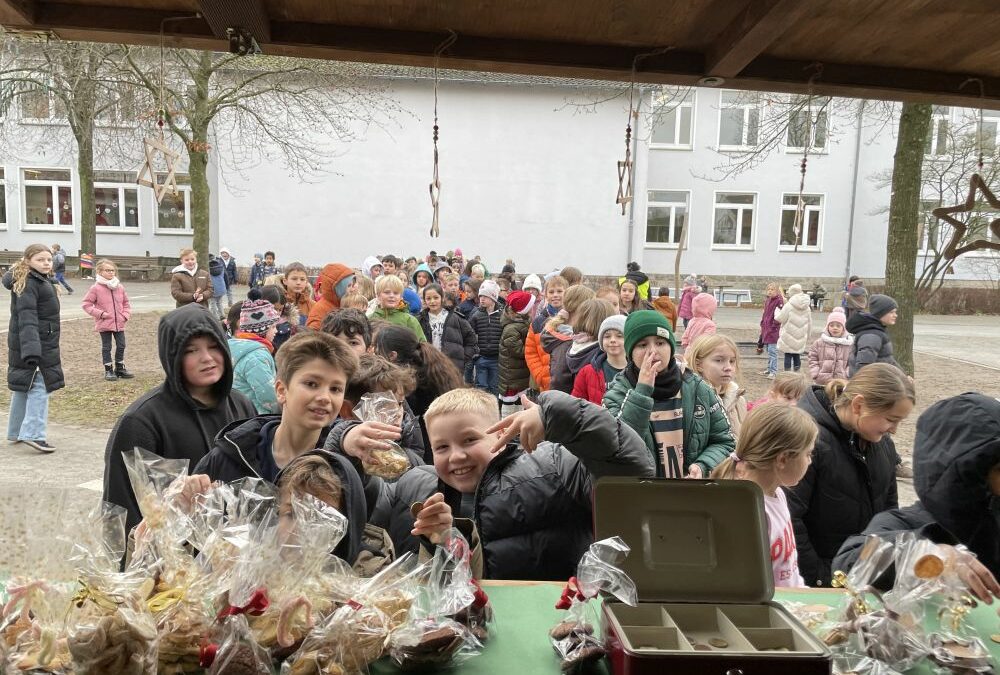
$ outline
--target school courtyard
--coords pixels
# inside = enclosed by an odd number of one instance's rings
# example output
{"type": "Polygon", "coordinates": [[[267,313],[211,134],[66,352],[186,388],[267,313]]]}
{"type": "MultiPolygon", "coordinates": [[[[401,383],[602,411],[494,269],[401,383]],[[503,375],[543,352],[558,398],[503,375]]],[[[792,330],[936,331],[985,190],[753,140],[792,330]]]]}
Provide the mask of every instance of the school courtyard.
{"type": "MultiPolygon", "coordinates": [[[[61,352],[68,385],[50,398],[49,441],[57,447],[55,454],[43,455],[23,444],[7,445],[0,449],[0,491],[9,486],[31,484],[55,488],[70,488],[71,498],[89,507],[101,494],[105,444],[116,417],[137,397],[163,380],[156,347],[156,328],[159,316],[174,307],[167,283],[127,283],[134,314],[127,331],[127,367],[137,375],[133,381],[104,382],[99,355],[99,340],[94,331],[92,319],[80,309],[79,302],[87,285],[75,279],[75,294],[63,297],[61,352]]],[[[895,442],[904,458],[910,456],[917,415],[934,401],[973,389],[1000,397],[1000,323],[995,316],[954,316],[922,315],[915,319],[915,358],[918,404],[913,414],[901,426],[895,442]]],[[[720,308],[715,316],[720,331],[742,341],[756,341],[760,309],[720,308]]],[[[764,395],[769,382],[758,374],[764,364],[751,348],[745,349],[740,380],[750,401],[764,395]]],[[[6,427],[9,392],[0,388],[0,423],[6,427]]],[[[900,480],[901,498],[908,503],[914,499],[910,480],[900,480]]],[[[0,303],[0,327],[8,324],[9,306],[0,303]]],[[[824,323],[815,315],[813,337],[817,337],[824,323]]],[[[0,369],[5,373],[7,352],[0,352],[0,369]]],[[[236,288],[235,298],[240,298],[245,286],[236,288]]]]}

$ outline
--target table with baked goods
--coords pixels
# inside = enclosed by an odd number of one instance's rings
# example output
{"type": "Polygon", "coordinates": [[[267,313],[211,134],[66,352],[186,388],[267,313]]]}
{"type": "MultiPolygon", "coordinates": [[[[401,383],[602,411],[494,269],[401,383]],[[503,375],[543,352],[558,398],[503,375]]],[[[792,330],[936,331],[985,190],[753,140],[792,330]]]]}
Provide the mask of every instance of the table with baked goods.
{"type": "MultiPolygon", "coordinates": [[[[484,581],[483,586],[488,593],[494,608],[496,619],[496,633],[487,644],[483,653],[451,671],[464,675],[510,673],[529,675],[548,673],[559,673],[559,661],[546,634],[560,619],[564,612],[554,609],[563,585],[550,582],[484,581]]],[[[1000,664],[1000,646],[989,637],[1000,632],[1000,620],[995,602],[993,606],[980,605],[967,617],[979,636],[991,651],[995,664],[1000,664]]],[[[799,602],[805,604],[840,607],[844,592],[825,589],[777,589],[774,600],[799,602]]],[[[380,675],[399,672],[391,663],[384,661],[373,667],[372,672],[380,675]]],[[[930,665],[922,665],[907,672],[913,675],[929,675],[933,672],[930,665]]],[[[589,672],[609,674],[610,670],[606,662],[602,662],[589,672]]]]}

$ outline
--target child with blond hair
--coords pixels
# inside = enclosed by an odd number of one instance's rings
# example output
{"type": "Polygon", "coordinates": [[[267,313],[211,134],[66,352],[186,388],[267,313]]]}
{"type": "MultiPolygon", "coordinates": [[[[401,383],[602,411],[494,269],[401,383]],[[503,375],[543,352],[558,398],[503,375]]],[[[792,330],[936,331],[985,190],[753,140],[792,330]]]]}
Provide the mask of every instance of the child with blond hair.
{"type": "Polygon", "coordinates": [[[695,341],[685,353],[686,366],[703,378],[715,391],[729,420],[733,436],[738,439],[743,420],[746,416],[747,406],[745,391],[737,382],[740,370],[740,362],[738,348],[734,341],[725,335],[716,334],[704,336],[695,341]]]}
{"type": "Polygon", "coordinates": [[[105,258],[98,261],[96,268],[96,280],[83,299],[81,308],[95,319],[95,330],[101,335],[102,349],[102,360],[105,370],[105,380],[130,379],[134,376],[125,369],[124,356],[126,343],[124,331],[131,314],[130,302],[124,287],[117,278],[117,268],[113,261],[105,258]],[[116,347],[113,361],[111,350],[112,338],[116,347]]]}
{"type": "Polygon", "coordinates": [[[402,299],[404,285],[398,277],[383,275],[378,278],[375,284],[376,298],[378,305],[376,309],[370,313],[369,318],[383,320],[407,328],[413,332],[419,342],[427,341],[418,320],[409,312],[409,307],[402,299]]]}
{"type": "Polygon", "coordinates": [[[785,405],[796,406],[798,402],[805,394],[810,385],[809,379],[802,373],[795,371],[780,372],[775,376],[767,393],[761,398],[747,404],[747,410],[750,411],[760,405],[771,402],[780,403],[785,405]]]}

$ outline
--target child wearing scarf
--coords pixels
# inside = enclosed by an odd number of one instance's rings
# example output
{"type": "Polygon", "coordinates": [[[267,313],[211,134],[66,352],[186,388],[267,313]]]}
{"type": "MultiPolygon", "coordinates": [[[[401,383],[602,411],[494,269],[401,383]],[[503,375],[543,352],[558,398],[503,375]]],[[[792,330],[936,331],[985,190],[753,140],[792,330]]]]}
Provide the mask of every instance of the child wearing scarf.
{"type": "Polygon", "coordinates": [[[243,302],[240,312],[238,328],[228,342],[234,369],[233,388],[248,397],[259,414],[279,413],[280,409],[275,392],[276,369],[273,354],[275,350],[272,343],[281,317],[273,304],[263,299],[256,298],[243,302]]]}
{"type": "Polygon", "coordinates": [[[95,319],[95,330],[101,335],[102,349],[102,361],[105,371],[105,380],[130,379],[134,377],[125,367],[124,358],[126,344],[124,330],[131,313],[130,302],[124,287],[117,276],[117,268],[114,262],[108,259],[102,259],[97,262],[95,284],[89,289],[82,302],[82,309],[95,319]],[[114,361],[111,352],[112,339],[115,343],[114,361]]]}
{"type": "Polygon", "coordinates": [[[625,353],[628,361],[624,371],[614,381],[603,400],[604,407],[635,430],[644,440],[654,460],[658,477],[675,478],[704,478],[734,450],[735,444],[726,415],[714,390],[701,377],[690,371],[682,371],[675,358],[676,342],[668,320],[656,310],[639,310],[628,315],[624,327],[625,353]]]}

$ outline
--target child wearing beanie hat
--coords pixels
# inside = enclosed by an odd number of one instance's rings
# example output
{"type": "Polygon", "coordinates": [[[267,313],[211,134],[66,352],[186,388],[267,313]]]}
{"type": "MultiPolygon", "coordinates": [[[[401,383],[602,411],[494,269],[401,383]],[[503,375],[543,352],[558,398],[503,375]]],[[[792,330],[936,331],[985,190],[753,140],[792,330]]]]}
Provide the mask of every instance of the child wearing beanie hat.
{"type": "Polygon", "coordinates": [[[479,307],[470,315],[468,322],[477,336],[478,344],[478,356],[474,361],[475,372],[473,377],[475,386],[496,395],[499,387],[499,357],[502,328],[502,314],[505,307],[499,297],[499,286],[494,280],[484,280],[478,289],[478,299],[479,307]]]}
{"type": "Polygon", "coordinates": [[[597,335],[599,348],[589,363],[584,366],[576,375],[572,392],[573,396],[586,399],[598,405],[602,404],[604,395],[614,380],[627,364],[624,347],[624,327],[626,316],[619,314],[615,314],[605,319],[601,324],[597,335]]]}
{"type": "Polygon", "coordinates": [[[824,332],[809,348],[808,357],[809,374],[814,383],[824,386],[833,379],[847,379],[849,375],[849,361],[854,347],[854,337],[846,331],[847,318],[843,308],[837,306],[828,316],[824,332]]]}
{"type": "Polygon", "coordinates": [[[627,366],[615,379],[604,397],[603,406],[641,435],[653,457],[659,478],[704,478],[734,450],[735,444],[728,421],[718,397],[710,385],[690,371],[682,371],[675,358],[676,342],[667,319],[656,310],[640,310],[629,315],[624,324],[624,343],[627,366]]]}
{"type": "Polygon", "coordinates": [[[895,324],[897,319],[898,305],[894,299],[886,295],[875,294],[869,297],[868,311],[857,312],[846,321],[846,329],[854,335],[854,345],[849,364],[850,377],[863,367],[872,363],[886,363],[900,367],[894,358],[892,341],[887,331],[887,327],[895,324]]]}
{"type": "Polygon", "coordinates": [[[502,319],[502,326],[499,351],[499,395],[503,405],[502,417],[520,410],[519,397],[529,389],[530,374],[525,359],[525,344],[530,325],[530,314],[536,299],[531,293],[516,290],[510,292],[507,297],[507,308],[502,319]]]}
{"type": "Polygon", "coordinates": [[[281,316],[272,303],[259,297],[243,302],[239,314],[238,328],[228,342],[233,364],[233,388],[248,397],[259,414],[271,414],[280,412],[275,390],[276,372],[275,368],[273,340],[281,316]]]}

